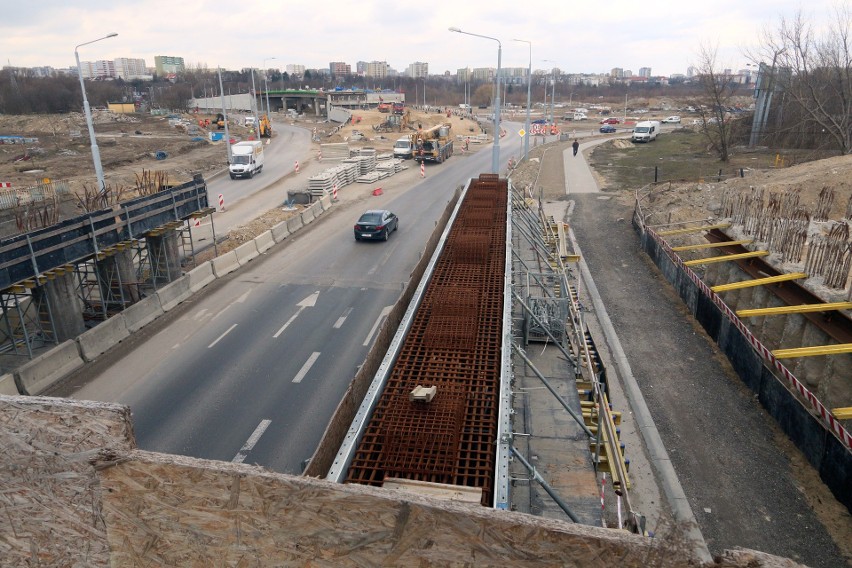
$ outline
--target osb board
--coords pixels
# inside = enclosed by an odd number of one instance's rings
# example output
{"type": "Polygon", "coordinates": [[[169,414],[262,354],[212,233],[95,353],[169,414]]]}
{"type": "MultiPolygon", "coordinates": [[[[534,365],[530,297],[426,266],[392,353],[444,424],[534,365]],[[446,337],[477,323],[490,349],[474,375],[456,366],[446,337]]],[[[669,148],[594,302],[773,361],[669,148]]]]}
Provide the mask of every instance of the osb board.
{"type": "Polygon", "coordinates": [[[0,565],[8,566],[108,566],[110,555],[100,503],[100,490],[95,470],[89,463],[97,454],[102,462],[109,459],[100,448],[111,447],[127,450],[134,446],[128,409],[117,405],[75,402],[49,398],[0,396],[0,565]]]}
{"type": "Polygon", "coordinates": [[[337,485],[321,480],[268,473],[255,467],[137,451],[128,453],[117,465],[100,470],[104,493],[103,514],[107,523],[113,566],[315,566],[319,567],[360,566],[612,566],[615,561],[622,567],[655,566],[685,566],[684,557],[655,547],[653,541],[625,533],[440,501],[414,495],[386,494],[380,489],[354,485],[337,485]]]}

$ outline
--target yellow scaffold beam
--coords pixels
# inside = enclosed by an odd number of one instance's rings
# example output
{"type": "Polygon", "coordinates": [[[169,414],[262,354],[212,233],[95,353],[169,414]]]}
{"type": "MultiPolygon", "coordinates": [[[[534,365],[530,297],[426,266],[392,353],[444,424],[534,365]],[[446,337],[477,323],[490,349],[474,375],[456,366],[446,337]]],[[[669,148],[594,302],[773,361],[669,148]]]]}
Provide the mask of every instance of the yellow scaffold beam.
{"type": "Polygon", "coordinates": [[[737,316],[742,318],[749,317],[775,315],[784,315],[798,313],[805,313],[829,311],[852,309],[852,302],[836,302],[832,303],[827,303],[805,304],[790,306],[781,306],[777,307],[737,310],[736,312],[737,316]]]}
{"type": "Polygon", "coordinates": [[[836,408],[832,409],[832,414],[838,419],[843,420],[852,419],[852,407],[845,407],[841,408],[836,408]]]}
{"type": "Polygon", "coordinates": [[[685,234],[695,232],[707,231],[714,229],[722,229],[730,227],[731,223],[719,223],[721,224],[708,225],[697,227],[677,229],[660,232],[656,233],[660,236],[667,236],[685,234]]]}
{"type": "Polygon", "coordinates": [[[745,240],[730,241],[689,245],[685,245],[676,247],[672,247],[672,251],[686,251],[707,249],[738,245],[744,245],[752,243],[753,239],[747,239],[745,240]]]}
{"type": "Polygon", "coordinates": [[[775,350],[771,353],[778,359],[787,358],[797,358],[813,356],[842,354],[847,353],[852,353],[852,344],[834,344],[832,345],[816,346],[808,347],[784,349],[775,350]]]}
{"type": "Polygon", "coordinates": [[[771,284],[798,279],[807,278],[807,274],[798,272],[768,277],[719,285],[711,287],[711,290],[717,293],[732,290],[771,284]]]}
{"type": "Polygon", "coordinates": [[[686,266],[692,266],[704,264],[716,263],[759,257],[768,255],[769,251],[752,251],[750,252],[728,255],[723,255],[688,261],[683,263],[686,266]]]}

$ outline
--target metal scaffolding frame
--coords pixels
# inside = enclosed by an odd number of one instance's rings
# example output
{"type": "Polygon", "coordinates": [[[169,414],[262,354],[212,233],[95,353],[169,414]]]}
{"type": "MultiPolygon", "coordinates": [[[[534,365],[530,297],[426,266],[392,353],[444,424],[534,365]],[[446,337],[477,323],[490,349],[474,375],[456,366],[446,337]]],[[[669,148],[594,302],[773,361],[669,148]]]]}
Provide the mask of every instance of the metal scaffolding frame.
{"type": "Polygon", "coordinates": [[[32,351],[34,347],[40,347],[48,343],[57,343],[57,337],[52,317],[52,311],[49,300],[46,294],[36,295],[32,293],[32,287],[17,285],[0,293],[0,304],[2,311],[3,324],[0,328],[0,353],[7,353],[11,352],[15,355],[25,355],[18,350],[21,346],[25,347],[27,356],[31,359],[33,355],[32,351]],[[49,316],[46,322],[42,317],[45,313],[49,316]]]}

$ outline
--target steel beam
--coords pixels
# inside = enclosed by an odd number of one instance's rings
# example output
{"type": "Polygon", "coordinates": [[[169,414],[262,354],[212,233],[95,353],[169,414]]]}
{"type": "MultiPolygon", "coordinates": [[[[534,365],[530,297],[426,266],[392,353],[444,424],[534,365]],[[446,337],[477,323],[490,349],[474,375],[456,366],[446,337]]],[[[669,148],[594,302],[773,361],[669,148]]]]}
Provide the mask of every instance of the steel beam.
{"type": "Polygon", "coordinates": [[[852,309],[852,302],[836,302],[832,303],[827,303],[805,304],[790,306],[782,306],[767,308],[745,309],[736,311],[737,316],[741,318],[762,316],[781,315],[841,310],[845,310],[852,309]]]}
{"type": "Polygon", "coordinates": [[[807,274],[798,272],[749,280],[720,285],[711,287],[712,291],[717,293],[732,290],[772,284],[799,279],[808,278],[807,274]]]}

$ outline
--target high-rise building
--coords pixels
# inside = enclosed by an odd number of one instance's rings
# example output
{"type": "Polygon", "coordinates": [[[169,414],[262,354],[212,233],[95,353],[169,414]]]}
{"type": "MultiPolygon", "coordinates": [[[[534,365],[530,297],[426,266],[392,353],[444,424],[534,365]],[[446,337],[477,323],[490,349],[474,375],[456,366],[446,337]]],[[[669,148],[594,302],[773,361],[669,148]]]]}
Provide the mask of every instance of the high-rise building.
{"type": "Polygon", "coordinates": [[[386,61],[372,61],[367,64],[365,75],[370,77],[381,78],[388,76],[388,71],[389,67],[386,61]]]}
{"type": "Polygon", "coordinates": [[[184,60],[182,57],[168,56],[155,56],[155,70],[158,76],[163,76],[183,73],[185,69],[184,60]]]}
{"type": "Polygon", "coordinates": [[[456,74],[456,78],[459,83],[467,82],[471,80],[472,74],[470,68],[464,68],[462,69],[458,69],[456,74]]]}
{"type": "Polygon", "coordinates": [[[408,77],[419,78],[428,77],[428,63],[422,62],[416,62],[409,64],[406,73],[408,77]]]}
{"type": "Polygon", "coordinates": [[[346,76],[351,74],[351,66],[344,62],[330,62],[329,67],[330,73],[335,76],[346,76]]]}
{"type": "Polygon", "coordinates": [[[142,79],[150,77],[146,67],[144,59],[126,58],[116,58],[114,61],[115,72],[117,77],[126,80],[142,79]]]}
{"type": "Polygon", "coordinates": [[[496,68],[474,68],[471,73],[474,80],[483,81],[493,81],[496,74],[496,68]]]}
{"type": "Polygon", "coordinates": [[[639,77],[647,78],[651,78],[651,73],[652,71],[650,67],[641,67],[639,70],[639,77]]]}
{"type": "Polygon", "coordinates": [[[362,76],[366,75],[367,71],[368,63],[365,61],[359,61],[357,62],[356,63],[356,73],[361,76],[362,76]]]}
{"type": "Polygon", "coordinates": [[[115,63],[110,60],[99,60],[94,62],[88,61],[80,62],[80,67],[83,79],[107,79],[116,77],[115,63]]]}
{"type": "Polygon", "coordinates": [[[286,72],[290,75],[303,76],[305,72],[305,66],[297,64],[287,64],[285,68],[286,72]]]}
{"type": "Polygon", "coordinates": [[[623,79],[625,76],[624,70],[621,68],[612,68],[609,74],[611,78],[616,79],[623,79]]]}

